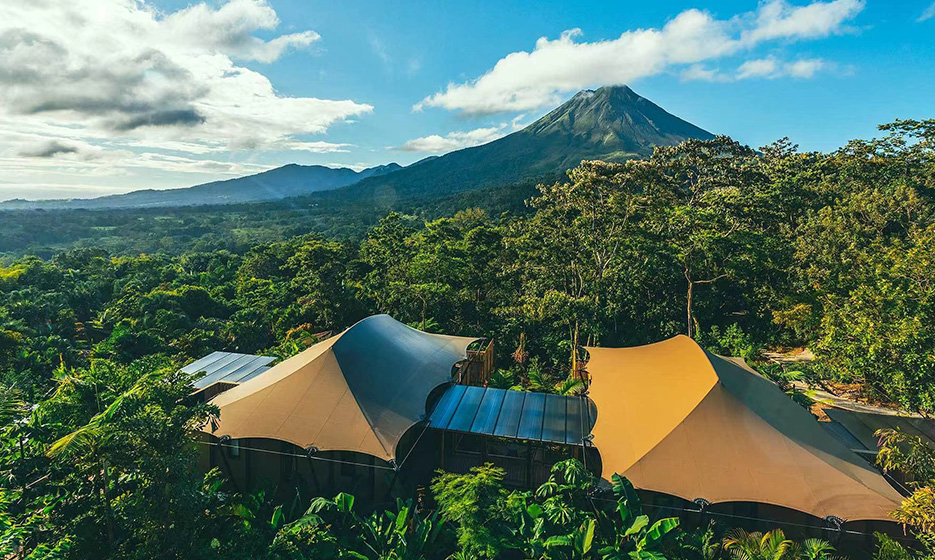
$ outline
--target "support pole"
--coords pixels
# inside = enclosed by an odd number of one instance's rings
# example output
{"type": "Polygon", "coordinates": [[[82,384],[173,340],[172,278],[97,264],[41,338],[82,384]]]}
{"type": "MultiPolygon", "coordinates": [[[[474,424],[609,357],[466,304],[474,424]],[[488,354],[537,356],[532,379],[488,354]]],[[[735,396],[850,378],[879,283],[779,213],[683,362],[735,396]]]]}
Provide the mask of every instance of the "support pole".
{"type": "Polygon", "coordinates": [[[322,488],[315,469],[315,464],[312,458],[314,454],[318,453],[318,448],[314,446],[310,446],[310,447],[306,449],[306,456],[310,467],[311,477],[316,489],[316,495],[321,495],[323,490],[322,488]]]}
{"type": "Polygon", "coordinates": [[[447,434],[444,430],[441,433],[440,457],[440,467],[443,471],[445,467],[445,442],[447,438],[447,434]]]}
{"type": "Polygon", "coordinates": [[[241,492],[233,474],[233,471],[228,461],[226,452],[224,450],[224,445],[231,440],[230,436],[224,436],[219,439],[219,448],[222,461],[227,471],[228,478],[237,493],[241,492]]]}
{"type": "Polygon", "coordinates": [[[391,494],[396,483],[398,478],[399,473],[399,469],[396,463],[392,458],[389,462],[391,467],[393,467],[394,473],[387,490],[384,500],[389,501],[391,494]]]}

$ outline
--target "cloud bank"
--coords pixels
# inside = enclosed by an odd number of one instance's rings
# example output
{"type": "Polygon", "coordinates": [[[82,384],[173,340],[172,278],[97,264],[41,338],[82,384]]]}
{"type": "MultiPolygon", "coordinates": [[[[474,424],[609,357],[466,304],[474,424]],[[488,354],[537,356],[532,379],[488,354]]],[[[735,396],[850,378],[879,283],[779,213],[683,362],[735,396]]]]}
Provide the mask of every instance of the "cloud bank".
{"type": "MultiPolygon", "coordinates": [[[[450,83],[444,91],[426,97],[414,106],[415,110],[437,107],[472,115],[531,110],[558,104],[565,94],[595,85],[628,83],[636,79],[686,67],[697,75],[706,69],[698,64],[746,52],[767,42],[811,40],[849,31],[848,23],[864,9],[864,0],[843,0],[815,1],[805,6],[794,6],[783,0],[771,0],[760,5],[756,11],[737,15],[728,19],[718,19],[708,12],[696,9],[685,10],[660,28],[639,29],[623,32],[618,39],[592,42],[578,42],[583,33],[579,28],[566,31],[557,39],[540,38],[531,52],[514,52],[499,60],[490,71],[475,79],[462,83],[450,83]]],[[[789,71],[807,75],[809,69],[803,66],[789,71]]]]}
{"type": "Polygon", "coordinates": [[[811,78],[826,65],[824,61],[817,59],[804,59],[793,62],[781,62],[774,58],[753,59],[744,63],[738,68],[737,79],[756,78],[777,78],[782,77],[805,78],[811,78]]]}
{"type": "Polygon", "coordinates": [[[444,152],[480,145],[497,139],[504,136],[506,125],[504,124],[499,126],[479,128],[470,131],[460,132],[450,132],[444,136],[438,135],[431,135],[410,140],[395,148],[402,151],[435,153],[444,152]]]}
{"type": "Polygon", "coordinates": [[[804,58],[792,61],[784,61],[772,56],[762,58],[752,59],[743,63],[732,73],[727,73],[699,64],[693,65],[680,72],[680,80],[687,81],[730,82],[737,80],[791,78],[806,79],[814,77],[817,73],[832,69],[833,65],[820,58],[804,58]]]}
{"type": "Polygon", "coordinates": [[[464,148],[481,145],[498,139],[510,133],[521,130],[531,123],[525,121],[527,114],[521,114],[512,118],[510,122],[502,122],[498,124],[466,131],[454,131],[443,136],[436,134],[410,140],[401,145],[389,149],[413,152],[444,153],[464,148]]]}
{"type": "MultiPolygon", "coordinates": [[[[266,75],[242,65],[246,62],[269,63],[295,49],[307,49],[321,39],[315,31],[305,31],[260,39],[256,32],[272,33],[280,23],[275,11],[263,0],[231,0],[219,5],[202,3],[166,14],[135,0],[8,0],[0,3],[0,131],[0,158],[9,163],[16,158],[72,162],[93,160],[114,165],[144,165],[175,171],[204,171],[207,167],[197,158],[148,155],[140,159],[139,150],[170,150],[194,156],[243,150],[300,150],[316,152],[345,151],[347,145],[302,139],[304,135],[324,133],[331,125],[373,111],[370,105],[354,101],[285,96],[276,92],[266,75]]],[[[243,171],[245,167],[232,164],[208,165],[208,169],[243,171]]]]}

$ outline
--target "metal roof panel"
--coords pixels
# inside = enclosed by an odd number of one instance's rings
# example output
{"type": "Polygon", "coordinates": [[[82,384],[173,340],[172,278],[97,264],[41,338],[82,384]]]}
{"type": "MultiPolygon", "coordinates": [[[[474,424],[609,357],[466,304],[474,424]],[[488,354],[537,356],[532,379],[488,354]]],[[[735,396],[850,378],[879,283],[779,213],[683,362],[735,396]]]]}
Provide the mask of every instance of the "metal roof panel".
{"type": "Polygon", "coordinates": [[[523,391],[505,391],[504,398],[499,417],[496,425],[494,429],[494,435],[504,437],[515,438],[519,427],[523,406],[527,393],[523,391]]]}
{"type": "Polygon", "coordinates": [[[546,400],[546,394],[542,393],[529,393],[526,398],[523,407],[517,437],[521,439],[534,440],[541,440],[546,400]]]}
{"type": "Polygon", "coordinates": [[[546,398],[541,439],[545,441],[560,443],[565,443],[566,437],[566,404],[569,399],[560,395],[548,394],[546,398]]]}
{"type": "Polygon", "coordinates": [[[485,389],[481,387],[468,386],[447,428],[452,431],[469,432],[479,408],[482,399],[485,393],[485,389]]]}
{"type": "Polygon", "coordinates": [[[435,428],[442,429],[446,429],[457,408],[459,403],[465,392],[467,386],[459,385],[453,385],[446,390],[435,407],[430,417],[430,425],[435,428]]]}
{"type": "Polygon", "coordinates": [[[485,393],[481,402],[470,431],[474,433],[479,433],[487,435],[493,435],[504,399],[506,391],[499,389],[492,389],[488,388],[485,393]]]}

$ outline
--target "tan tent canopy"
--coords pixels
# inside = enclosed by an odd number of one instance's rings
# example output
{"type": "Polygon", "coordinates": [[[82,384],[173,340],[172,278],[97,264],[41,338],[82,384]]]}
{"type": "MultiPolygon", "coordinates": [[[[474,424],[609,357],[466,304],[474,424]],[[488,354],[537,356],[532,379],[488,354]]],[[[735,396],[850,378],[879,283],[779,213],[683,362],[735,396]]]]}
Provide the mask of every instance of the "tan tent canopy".
{"type": "Polygon", "coordinates": [[[466,347],[476,339],[425,333],[411,328],[385,315],[376,315],[360,321],[342,333],[315,345],[303,352],[278,364],[265,373],[219,395],[210,402],[220,407],[220,423],[213,434],[235,438],[267,438],[287,441],[300,447],[361,452],[389,461],[395,458],[397,444],[407,429],[424,418],[427,397],[434,388],[451,381],[452,366],[466,357],[466,347]]]}
{"type": "Polygon", "coordinates": [[[869,464],[827,433],[808,412],[791,401],[779,388],[738,360],[710,355],[688,337],[678,336],[663,342],[634,348],[589,348],[590,396],[597,406],[598,416],[593,432],[595,445],[601,454],[605,479],[617,472],[629,478],[637,487],[689,499],[703,498],[711,502],[754,502],[777,505],[824,517],[833,515],[846,520],[889,519],[888,512],[896,508],[902,498],[869,464]]]}

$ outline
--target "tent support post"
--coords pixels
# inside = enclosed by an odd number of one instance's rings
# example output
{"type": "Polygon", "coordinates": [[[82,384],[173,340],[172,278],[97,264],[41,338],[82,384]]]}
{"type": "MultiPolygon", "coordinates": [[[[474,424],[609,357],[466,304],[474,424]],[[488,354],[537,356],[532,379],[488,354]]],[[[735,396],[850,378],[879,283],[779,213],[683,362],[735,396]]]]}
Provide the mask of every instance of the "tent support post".
{"type": "Polygon", "coordinates": [[[445,467],[445,442],[447,438],[447,434],[444,430],[441,433],[440,457],[440,467],[443,471],[445,467]]]}
{"type": "Polygon", "coordinates": [[[374,468],[376,465],[376,457],[370,456],[368,461],[371,466],[369,470],[369,490],[371,500],[376,500],[377,490],[377,485],[376,468],[374,468]]]}
{"type": "Polygon", "coordinates": [[[399,470],[395,468],[393,476],[388,486],[386,494],[384,499],[388,501],[390,498],[393,491],[395,485],[398,479],[399,470]]]}
{"type": "Polygon", "coordinates": [[[315,486],[316,494],[320,494],[322,490],[321,485],[318,479],[316,471],[314,462],[309,455],[307,458],[309,464],[311,476],[313,482],[315,486]]]}
{"type": "Polygon", "coordinates": [[[236,492],[240,493],[241,491],[234,477],[232,469],[229,464],[228,459],[223,447],[219,446],[219,450],[223,463],[228,475],[228,479],[229,479],[236,492]]]}
{"type": "Polygon", "coordinates": [[[251,465],[253,457],[253,452],[248,452],[243,454],[245,481],[244,485],[245,489],[250,488],[251,486],[251,465]]]}

